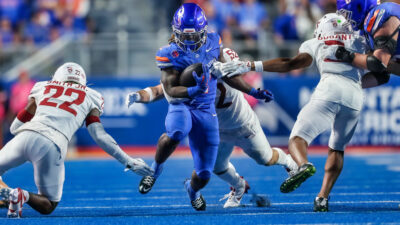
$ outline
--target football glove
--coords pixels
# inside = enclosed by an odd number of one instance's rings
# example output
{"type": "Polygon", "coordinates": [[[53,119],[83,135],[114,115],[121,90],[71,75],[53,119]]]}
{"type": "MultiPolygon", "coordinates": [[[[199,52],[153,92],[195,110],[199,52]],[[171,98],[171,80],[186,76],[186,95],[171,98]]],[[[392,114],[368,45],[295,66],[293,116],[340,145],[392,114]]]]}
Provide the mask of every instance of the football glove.
{"type": "Polygon", "coordinates": [[[341,46],[339,46],[336,51],[335,54],[336,58],[344,62],[351,63],[352,63],[355,57],[355,54],[352,52],[348,51],[345,47],[341,46]]]}
{"type": "Polygon", "coordinates": [[[130,93],[126,96],[125,103],[128,108],[134,103],[140,100],[141,97],[139,93],[137,92],[134,92],[130,93]]]}
{"type": "Polygon", "coordinates": [[[140,176],[150,176],[154,174],[154,170],[150,167],[140,158],[131,158],[127,163],[125,170],[125,172],[129,170],[131,170],[135,173],[140,176]]]}
{"type": "Polygon", "coordinates": [[[275,99],[272,93],[268,90],[261,90],[259,87],[258,89],[252,88],[250,92],[248,94],[252,96],[257,99],[265,100],[265,102],[269,102],[275,99]]]}
{"type": "Polygon", "coordinates": [[[188,96],[192,98],[196,96],[205,92],[208,88],[208,82],[210,78],[210,72],[207,65],[206,64],[202,64],[203,72],[204,73],[200,76],[199,77],[195,71],[192,72],[193,77],[196,82],[196,86],[187,88],[188,96]]]}
{"type": "Polygon", "coordinates": [[[223,63],[220,68],[223,77],[230,77],[248,72],[251,70],[251,62],[249,61],[246,62],[242,61],[230,61],[232,62],[223,63]]]}

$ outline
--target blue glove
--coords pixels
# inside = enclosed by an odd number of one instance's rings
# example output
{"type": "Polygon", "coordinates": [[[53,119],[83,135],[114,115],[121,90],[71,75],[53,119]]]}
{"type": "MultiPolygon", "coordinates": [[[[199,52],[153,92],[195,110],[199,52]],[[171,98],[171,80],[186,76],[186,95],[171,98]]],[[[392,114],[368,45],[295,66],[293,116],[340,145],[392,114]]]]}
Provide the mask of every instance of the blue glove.
{"type": "Polygon", "coordinates": [[[192,98],[205,92],[208,88],[208,82],[210,78],[210,75],[208,67],[204,64],[202,65],[203,69],[203,74],[200,76],[199,77],[195,71],[192,72],[193,77],[196,82],[196,86],[191,87],[187,88],[188,95],[191,99],[192,98]]]}
{"type": "Polygon", "coordinates": [[[269,102],[275,99],[272,93],[268,90],[263,90],[252,88],[250,92],[248,94],[252,96],[257,99],[261,99],[266,101],[264,102],[269,102]]]}

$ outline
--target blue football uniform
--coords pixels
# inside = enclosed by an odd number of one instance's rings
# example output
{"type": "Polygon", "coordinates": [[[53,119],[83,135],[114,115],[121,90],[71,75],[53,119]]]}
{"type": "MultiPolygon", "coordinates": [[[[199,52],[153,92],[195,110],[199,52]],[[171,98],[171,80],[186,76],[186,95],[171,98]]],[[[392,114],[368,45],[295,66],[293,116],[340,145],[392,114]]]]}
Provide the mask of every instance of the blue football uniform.
{"type": "MultiPolygon", "coordinates": [[[[371,49],[375,49],[374,46],[374,39],[373,37],[375,33],[379,30],[388,19],[393,16],[399,18],[400,20],[400,5],[395,3],[390,2],[386,2],[379,5],[378,5],[371,10],[370,11],[364,21],[364,31],[367,37],[371,49]]],[[[400,58],[400,38],[398,38],[397,43],[397,47],[395,52],[393,56],[397,57],[395,58],[400,58]]]]}
{"type": "MultiPolygon", "coordinates": [[[[195,170],[199,177],[205,179],[209,178],[215,163],[219,142],[218,121],[214,104],[217,86],[217,78],[210,76],[208,83],[208,90],[192,99],[188,99],[182,102],[170,102],[167,116],[165,121],[166,131],[167,135],[174,140],[180,141],[189,134],[189,144],[193,158],[195,170]]],[[[180,72],[190,65],[197,63],[207,64],[209,67],[219,58],[221,45],[221,40],[218,34],[214,33],[208,33],[206,42],[195,52],[184,51],[175,43],[171,43],[170,45],[163,47],[157,52],[156,57],[157,66],[161,69],[172,68],[180,72]]]]}

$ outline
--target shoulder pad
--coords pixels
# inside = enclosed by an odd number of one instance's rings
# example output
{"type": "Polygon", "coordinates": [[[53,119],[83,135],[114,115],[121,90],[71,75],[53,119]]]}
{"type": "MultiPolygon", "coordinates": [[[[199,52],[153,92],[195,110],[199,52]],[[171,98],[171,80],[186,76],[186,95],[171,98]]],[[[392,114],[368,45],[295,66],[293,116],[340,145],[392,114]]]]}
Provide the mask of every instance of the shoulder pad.
{"type": "Polygon", "coordinates": [[[173,66],[171,58],[173,53],[176,52],[177,54],[177,51],[172,50],[171,45],[170,45],[162,47],[158,50],[155,57],[156,61],[158,67],[162,69],[164,68],[171,67],[173,66]]]}
{"type": "Polygon", "coordinates": [[[100,93],[95,90],[91,88],[87,87],[87,94],[91,101],[91,106],[90,110],[95,109],[99,110],[101,116],[102,113],[103,115],[104,107],[104,99],[100,93]]]}

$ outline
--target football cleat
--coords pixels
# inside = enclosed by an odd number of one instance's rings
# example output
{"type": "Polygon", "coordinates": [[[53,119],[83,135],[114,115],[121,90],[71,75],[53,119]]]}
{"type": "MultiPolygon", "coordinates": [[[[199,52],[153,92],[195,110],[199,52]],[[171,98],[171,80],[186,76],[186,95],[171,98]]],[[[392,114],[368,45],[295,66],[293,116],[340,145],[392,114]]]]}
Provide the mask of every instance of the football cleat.
{"type": "Polygon", "coordinates": [[[304,163],[298,170],[298,171],[288,178],[282,183],[280,187],[280,191],[283,193],[288,193],[293,191],[299,187],[304,181],[315,174],[316,170],[312,163],[304,163]]]}
{"type": "Polygon", "coordinates": [[[4,198],[9,200],[9,206],[7,214],[8,219],[9,218],[21,218],[22,214],[22,209],[23,205],[26,201],[26,198],[22,190],[23,189],[18,188],[14,189],[7,188],[4,188],[0,189],[0,196],[4,198]]]}
{"type": "Polygon", "coordinates": [[[206,202],[205,200],[199,191],[194,194],[197,197],[193,198],[191,196],[193,195],[192,191],[190,187],[190,179],[188,179],[184,182],[184,186],[187,192],[188,192],[189,198],[190,198],[192,207],[197,211],[205,211],[206,209],[206,202]]]}
{"type": "Polygon", "coordinates": [[[239,207],[240,205],[241,200],[244,194],[247,193],[250,188],[248,182],[241,177],[240,182],[240,186],[239,188],[235,188],[231,187],[231,192],[227,194],[222,198],[221,197],[220,201],[226,200],[224,199],[228,198],[223,207],[224,208],[230,208],[239,207]]]}
{"type": "Polygon", "coordinates": [[[155,183],[156,180],[157,179],[152,176],[144,176],[141,180],[139,184],[139,191],[141,194],[145,194],[149,192],[152,188],[155,183]]]}
{"type": "Polygon", "coordinates": [[[314,201],[314,212],[328,212],[329,210],[328,198],[318,197],[316,197],[314,201]]]}

